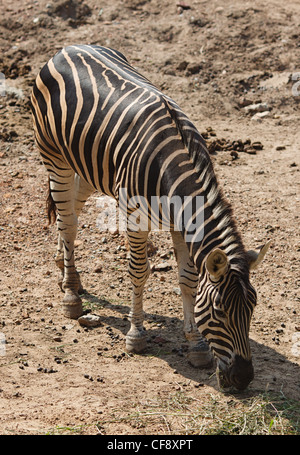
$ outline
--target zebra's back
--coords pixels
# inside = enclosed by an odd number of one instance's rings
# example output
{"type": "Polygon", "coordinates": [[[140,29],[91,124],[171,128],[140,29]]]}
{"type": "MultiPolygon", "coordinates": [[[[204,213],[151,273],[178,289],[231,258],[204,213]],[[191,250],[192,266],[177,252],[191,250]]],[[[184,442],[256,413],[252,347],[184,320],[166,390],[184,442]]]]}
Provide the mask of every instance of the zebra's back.
{"type": "Polygon", "coordinates": [[[161,193],[166,193],[163,181],[162,168],[170,176],[176,167],[184,162],[193,170],[187,146],[189,132],[193,131],[193,137],[201,137],[192,124],[173,101],[161,92],[131,66],[123,55],[116,51],[98,46],[78,45],[67,47],[56,54],[42,69],[36,81],[32,96],[33,112],[36,119],[36,136],[41,149],[45,151],[45,160],[62,158],[82,177],[96,189],[110,195],[116,196],[116,188],[128,185],[128,175],[135,175],[139,177],[133,188],[128,188],[131,195],[140,194],[147,196],[155,193],[158,181],[161,193]],[[139,172],[140,167],[144,172],[139,172]]]}

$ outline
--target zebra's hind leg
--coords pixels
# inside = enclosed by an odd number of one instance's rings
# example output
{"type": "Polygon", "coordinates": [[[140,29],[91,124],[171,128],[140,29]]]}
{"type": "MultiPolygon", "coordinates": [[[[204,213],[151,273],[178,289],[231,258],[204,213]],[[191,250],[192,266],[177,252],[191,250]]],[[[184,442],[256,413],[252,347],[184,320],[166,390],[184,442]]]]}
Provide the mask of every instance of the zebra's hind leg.
{"type": "Polygon", "coordinates": [[[130,250],[129,273],[133,289],[132,302],[130,317],[131,326],[129,331],[126,336],[126,349],[130,352],[134,352],[138,353],[143,351],[146,347],[146,332],[143,326],[144,317],[143,306],[143,292],[146,281],[150,273],[150,267],[147,255],[147,244],[148,232],[127,232],[130,250]]]}
{"type": "MultiPolygon", "coordinates": [[[[75,212],[78,217],[86,201],[91,194],[95,191],[93,187],[79,176],[78,174],[75,174],[74,179],[74,196],[75,212]]],[[[58,232],[58,241],[57,250],[56,254],[55,259],[56,264],[59,269],[58,284],[63,291],[64,269],[64,249],[62,237],[58,232]]],[[[78,294],[82,294],[84,290],[83,289],[78,272],[77,271],[79,283],[78,294]]]]}
{"type": "Polygon", "coordinates": [[[75,268],[74,249],[74,243],[77,232],[77,216],[75,208],[75,202],[76,188],[74,176],[76,174],[70,169],[62,169],[61,166],[56,168],[55,174],[50,172],[50,192],[57,209],[57,227],[59,235],[58,249],[58,253],[56,257],[56,263],[62,271],[62,258],[63,260],[63,273],[62,288],[65,293],[62,304],[63,310],[65,316],[74,319],[78,318],[82,313],[82,303],[78,293],[81,285],[78,273],[75,268]]]}
{"type": "Polygon", "coordinates": [[[179,283],[181,291],[183,303],[184,319],[184,334],[189,344],[189,348],[187,356],[189,363],[196,367],[203,367],[210,366],[212,361],[212,355],[208,344],[204,338],[201,335],[196,325],[194,317],[194,312],[195,300],[198,282],[198,274],[189,255],[187,246],[183,239],[181,232],[175,231],[171,231],[172,237],[178,268],[178,273],[179,283]]]}

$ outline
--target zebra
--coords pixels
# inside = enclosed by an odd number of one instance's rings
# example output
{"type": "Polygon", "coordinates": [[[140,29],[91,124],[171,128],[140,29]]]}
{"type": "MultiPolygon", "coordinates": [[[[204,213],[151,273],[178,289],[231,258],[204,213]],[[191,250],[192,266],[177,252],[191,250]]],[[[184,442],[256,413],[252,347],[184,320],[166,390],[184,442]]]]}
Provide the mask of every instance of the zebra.
{"type": "MultiPolygon", "coordinates": [[[[49,223],[57,222],[58,242],[55,260],[60,272],[59,282],[64,294],[62,305],[63,315],[76,320],[83,313],[81,295],[83,288],[75,266],[74,249],[79,214],[89,196],[96,191],[113,198],[120,204],[120,190],[126,190],[127,203],[131,198],[140,197],[144,202],[143,212],[146,222],[144,229],[128,228],[126,233],[130,252],[128,271],[132,286],[132,299],[130,313],[130,328],[126,336],[126,349],[130,352],[142,353],[147,345],[147,335],[144,327],[143,290],[151,269],[147,255],[147,240],[151,226],[147,209],[153,196],[189,197],[190,218],[185,223],[181,222],[183,210],[170,208],[168,212],[170,231],[178,267],[178,276],[183,304],[183,330],[188,343],[188,360],[194,367],[207,367],[215,357],[217,377],[220,387],[246,388],[254,376],[249,340],[250,322],[257,299],[255,290],[250,283],[250,271],[259,265],[269,248],[270,241],[256,250],[246,251],[236,224],[231,206],[225,197],[218,181],[205,141],[193,123],[172,98],[163,93],[128,62],[122,52],[96,45],[75,44],[63,48],[43,66],[36,78],[32,91],[31,100],[35,138],[43,162],[48,172],[49,191],[47,200],[49,223]],[[192,202],[198,197],[203,199],[200,208],[192,202]]],[[[124,215],[129,217],[133,208],[125,204],[124,215]]],[[[162,223],[164,216],[160,208],[158,218],[162,223]]]]}

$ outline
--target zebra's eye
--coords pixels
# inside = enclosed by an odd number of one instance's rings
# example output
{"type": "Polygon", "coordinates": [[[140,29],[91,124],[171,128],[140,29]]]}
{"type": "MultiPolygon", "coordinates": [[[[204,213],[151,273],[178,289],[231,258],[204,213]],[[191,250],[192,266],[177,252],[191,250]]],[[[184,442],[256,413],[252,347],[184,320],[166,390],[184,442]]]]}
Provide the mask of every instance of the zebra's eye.
{"type": "Polygon", "coordinates": [[[215,313],[217,317],[222,318],[226,318],[226,314],[223,310],[217,309],[215,309],[215,313]]]}

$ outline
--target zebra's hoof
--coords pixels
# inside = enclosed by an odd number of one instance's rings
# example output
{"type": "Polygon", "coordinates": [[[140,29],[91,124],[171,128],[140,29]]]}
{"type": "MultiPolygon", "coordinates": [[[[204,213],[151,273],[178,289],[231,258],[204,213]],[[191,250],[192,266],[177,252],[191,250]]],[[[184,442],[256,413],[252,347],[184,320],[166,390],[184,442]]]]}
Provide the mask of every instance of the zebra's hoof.
{"type": "Polygon", "coordinates": [[[78,294],[67,290],[64,297],[62,305],[62,308],[64,316],[71,319],[78,319],[83,313],[82,302],[78,294]]]}
{"type": "Polygon", "coordinates": [[[212,366],[213,362],[213,357],[210,350],[203,350],[200,348],[193,348],[188,352],[187,357],[188,361],[193,367],[198,368],[208,368],[212,366]]]}
{"type": "Polygon", "coordinates": [[[128,352],[137,353],[142,353],[146,348],[147,343],[147,339],[145,330],[141,331],[135,330],[135,331],[131,333],[129,332],[126,336],[126,349],[128,352]]]}

